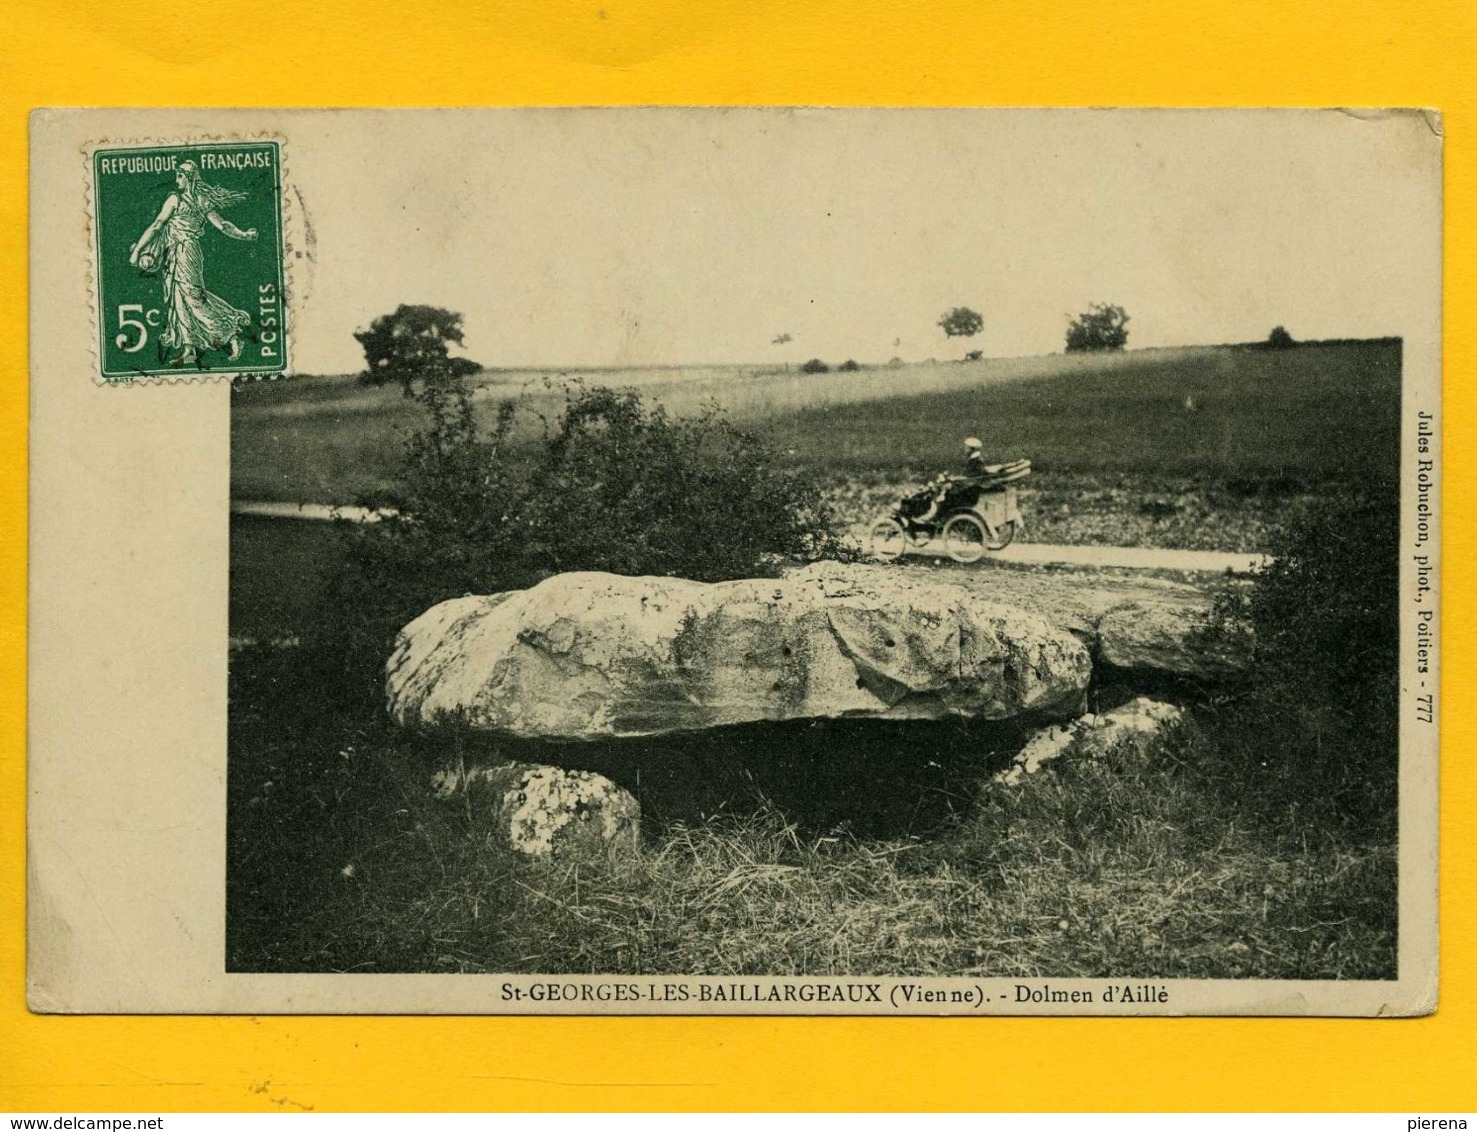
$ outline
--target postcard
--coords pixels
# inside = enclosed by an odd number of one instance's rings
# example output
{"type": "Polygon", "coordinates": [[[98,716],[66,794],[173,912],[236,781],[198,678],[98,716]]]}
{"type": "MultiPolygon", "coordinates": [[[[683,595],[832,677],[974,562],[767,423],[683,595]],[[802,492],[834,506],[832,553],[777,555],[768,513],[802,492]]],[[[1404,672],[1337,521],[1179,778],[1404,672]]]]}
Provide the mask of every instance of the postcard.
{"type": "Polygon", "coordinates": [[[31,118],[31,476],[28,989],[35,1012],[250,1013],[1409,1016],[1437,1009],[1442,121],[1434,110],[779,109],[40,110],[31,118]]]}

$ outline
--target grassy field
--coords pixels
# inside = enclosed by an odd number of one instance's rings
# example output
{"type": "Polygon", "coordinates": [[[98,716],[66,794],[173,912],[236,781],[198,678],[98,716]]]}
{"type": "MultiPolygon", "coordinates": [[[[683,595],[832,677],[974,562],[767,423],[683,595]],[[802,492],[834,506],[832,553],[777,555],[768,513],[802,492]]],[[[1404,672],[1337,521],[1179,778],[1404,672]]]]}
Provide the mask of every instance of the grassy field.
{"type": "Polygon", "coordinates": [[[237,515],[230,519],[230,550],[229,621],[231,637],[267,641],[298,636],[315,614],[327,576],[338,567],[345,551],[345,533],[338,524],[296,520],[268,519],[237,515]]]}
{"type": "MultiPolygon", "coordinates": [[[[1107,473],[1145,477],[1190,476],[1228,482],[1306,480],[1359,474],[1398,453],[1400,344],[1381,341],[1305,345],[1291,351],[1206,347],[914,365],[818,375],[741,367],[589,371],[585,373],[495,372],[474,379],[476,401],[489,418],[500,401],[517,400],[521,409],[518,438],[531,443],[562,406],[564,384],[573,380],[638,389],[676,414],[692,414],[710,405],[763,432],[796,464],[835,474],[890,474],[910,478],[957,464],[963,435],[980,435],[989,455],[1030,457],[1040,473],[1107,473]]],[[[421,425],[421,412],[395,388],[369,389],[347,375],[248,385],[236,391],[232,419],[232,491],[235,498],[346,503],[391,488],[404,439],[421,425]]]]}
{"type": "Polygon", "coordinates": [[[1046,376],[808,409],[774,418],[765,425],[774,442],[826,467],[841,471],[950,466],[959,459],[959,436],[969,432],[982,438],[988,457],[1029,457],[1042,476],[1057,472],[1135,473],[1146,476],[1189,476],[1229,483],[1357,477],[1399,457],[1400,347],[1397,341],[1308,346],[1286,352],[1230,348],[1126,354],[1119,368],[1073,372],[1066,368],[1046,376]]]}

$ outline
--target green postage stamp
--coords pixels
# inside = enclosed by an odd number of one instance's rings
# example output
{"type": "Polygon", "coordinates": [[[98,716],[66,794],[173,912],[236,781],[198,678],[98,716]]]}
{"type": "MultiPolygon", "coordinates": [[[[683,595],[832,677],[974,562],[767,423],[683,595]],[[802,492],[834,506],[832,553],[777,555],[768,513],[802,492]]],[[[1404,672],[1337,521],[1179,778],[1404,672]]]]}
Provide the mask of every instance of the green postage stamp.
{"type": "Polygon", "coordinates": [[[285,298],[281,147],[275,140],[98,148],[91,157],[100,375],[105,384],[125,383],[145,378],[281,374],[288,365],[287,306],[285,298]]]}

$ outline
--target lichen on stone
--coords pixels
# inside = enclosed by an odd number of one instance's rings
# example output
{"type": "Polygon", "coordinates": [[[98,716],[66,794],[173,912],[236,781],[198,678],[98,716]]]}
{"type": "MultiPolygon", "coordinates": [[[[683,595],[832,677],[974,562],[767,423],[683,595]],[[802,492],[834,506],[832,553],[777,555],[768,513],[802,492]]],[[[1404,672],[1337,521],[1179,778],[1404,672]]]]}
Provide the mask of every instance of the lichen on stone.
{"type": "Polygon", "coordinates": [[[1048,763],[1068,755],[1091,758],[1102,758],[1111,750],[1128,747],[1144,758],[1166,729],[1181,720],[1183,713],[1179,707],[1141,696],[1111,711],[1096,715],[1089,713],[1068,724],[1039,728],[1014,757],[1010,766],[996,775],[993,781],[1003,785],[1017,785],[1027,776],[1035,773],[1048,763]]]}
{"type": "Polygon", "coordinates": [[[493,767],[443,769],[432,776],[432,789],[438,797],[447,798],[476,790],[490,794],[496,835],[517,853],[538,859],[636,848],[639,843],[640,808],[636,800],[616,783],[593,772],[523,764],[507,764],[493,767]]]}

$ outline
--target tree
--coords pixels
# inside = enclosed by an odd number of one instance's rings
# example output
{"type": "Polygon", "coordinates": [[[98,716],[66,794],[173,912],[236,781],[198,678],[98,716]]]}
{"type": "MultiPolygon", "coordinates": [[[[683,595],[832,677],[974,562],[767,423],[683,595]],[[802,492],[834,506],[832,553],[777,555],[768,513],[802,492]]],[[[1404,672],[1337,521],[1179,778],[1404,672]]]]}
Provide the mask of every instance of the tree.
{"type": "Polygon", "coordinates": [[[1122,307],[1103,303],[1095,303],[1070,323],[1066,335],[1066,352],[1078,352],[1120,350],[1125,347],[1128,336],[1126,328],[1129,317],[1122,307]]]}
{"type": "Polygon", "coordinates": [[[983,317],[977,311],[964,307],[956,307],[943,314],[937,323],[949,337],[971,337],[981,332],[984,325],[983,317]]]}
{"type": "Polygon", "coordinates": [[[357,331],[354,336],[364,350],[367,368],[359,375],[362,383],[376,386],[398,381],[407,397],[414,395],[414,384],[418,381],[425,387],[450,384],[481,368],[468,358],[450,356],[449,345],[463,345],[462,314],[426,305],[402,304],[392,313],[375,318],[368,330],[357,331]]]}

